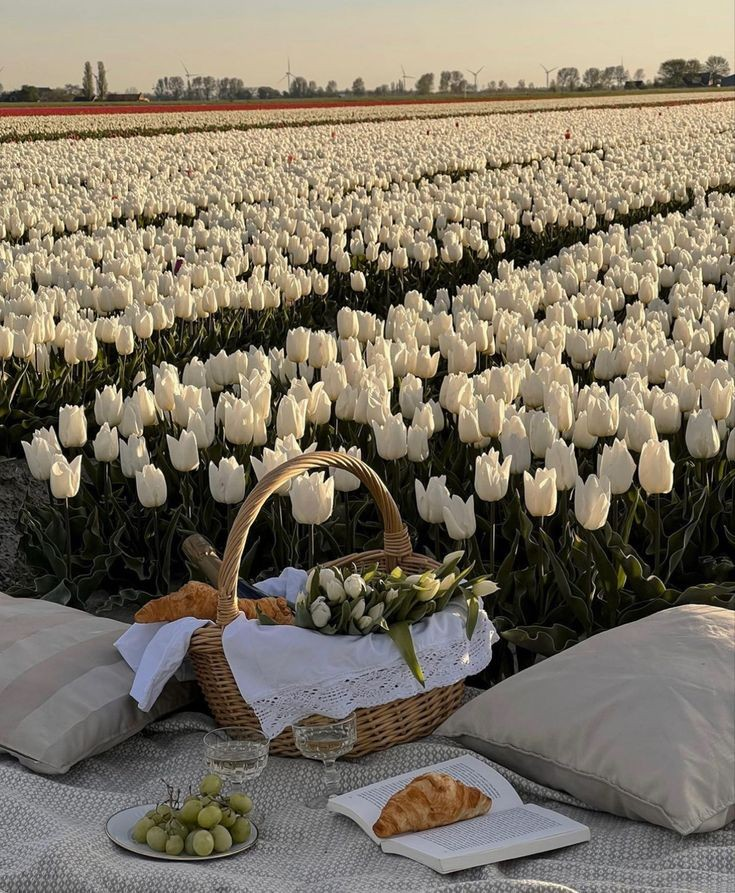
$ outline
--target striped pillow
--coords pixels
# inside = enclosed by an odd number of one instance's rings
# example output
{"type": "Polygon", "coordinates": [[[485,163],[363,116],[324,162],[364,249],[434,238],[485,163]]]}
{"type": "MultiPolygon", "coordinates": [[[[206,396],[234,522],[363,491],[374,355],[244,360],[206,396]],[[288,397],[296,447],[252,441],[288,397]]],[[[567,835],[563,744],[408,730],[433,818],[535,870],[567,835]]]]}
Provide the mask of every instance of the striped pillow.
{"type": "Polygon", "coordinates": [[[41,600],[13,598],[0,593],[0,750],[16,756],[21,763],[35,772],[51,774],[65,773],[80,760],[107,750],[130,737],[161,716],[183,706],[191,700],[193,687],[171,680],[149,713],[141,712],[129,694],[133,673],[112,644],[125,630],[128,624],[91,615],[75,609],[41,600]]]}

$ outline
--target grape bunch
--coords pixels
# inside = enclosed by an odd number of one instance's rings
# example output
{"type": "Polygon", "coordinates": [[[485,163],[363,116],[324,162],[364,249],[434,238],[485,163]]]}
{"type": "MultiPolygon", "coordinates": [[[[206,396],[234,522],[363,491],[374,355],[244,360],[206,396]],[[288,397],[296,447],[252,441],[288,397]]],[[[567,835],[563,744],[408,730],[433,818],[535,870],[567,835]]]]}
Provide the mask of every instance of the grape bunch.
{"type": "Polygon", "coordinates": [[[252,800],[245,794],[236,792],[228,796],[222,796],[222,780],[218,775],[208,774],[200,781],[198,794],[191,793],[182,800],[180,792],[167,785],[169,796],[167,802],[162,802],[135,823],[131,831],[132,840],[140,844],[146,844],[154,851],[174,856],[184,852],[189,855],[208,856],[213,852],[222,853],[230,849],[232,845],[245,842],[251,834],[251,823],[247,817],[252,808],[252,800]]]}

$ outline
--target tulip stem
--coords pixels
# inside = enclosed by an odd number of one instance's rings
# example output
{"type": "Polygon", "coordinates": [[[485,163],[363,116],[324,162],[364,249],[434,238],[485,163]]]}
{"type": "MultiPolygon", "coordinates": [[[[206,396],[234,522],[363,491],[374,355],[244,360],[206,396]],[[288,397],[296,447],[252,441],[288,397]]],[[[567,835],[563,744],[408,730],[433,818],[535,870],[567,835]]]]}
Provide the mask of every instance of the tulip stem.
{"type": "Polygon", "coordinates": [[[661,527],[662,525],[660,507],[660,494],[655,494],[655,506],[656,520],[657,522],[655,528],[655,558],[654,575],[658,577],[660,566],[661,536],[661,527]]]}
{"type": "Polygon", "coordinates": [[[64,498],[64,503],[65,524],[66,532],[66,564],[67,578],[70,582],[72,577],[71,570],[71,535],[70,518],[68,498],[64,498]]]}
{"type": "Polygon", "coordinates": [[[354,544],[350,522],[349,501],[349,492],[343,492],[344,506],[344,518],[346,539],[348,554],[352,554],[354,550],[354,544]]]}
{"type": "Polygon", "coordinates": [[[158,592],[157,578],[160,576],[160,543],[158,521],[158,508],[153,508],[154,528],[155,558],[155,567],[156,587],[158,592]]]}
{"type": "Polygon", "coordinates": [[[491,528],[490,533],[490,569],[491,577],[494,578],[495,574],[495,552],[496,520],[496,505],[494,500],[490,504],[490,524],[491,528]]]}
{"type": "Polygon", "coordinates": [[[314,532],[315,525],[310,523],[309,528],[309,560],[308,569],[312,569],[315,565],[315,530],[314,532]]]}

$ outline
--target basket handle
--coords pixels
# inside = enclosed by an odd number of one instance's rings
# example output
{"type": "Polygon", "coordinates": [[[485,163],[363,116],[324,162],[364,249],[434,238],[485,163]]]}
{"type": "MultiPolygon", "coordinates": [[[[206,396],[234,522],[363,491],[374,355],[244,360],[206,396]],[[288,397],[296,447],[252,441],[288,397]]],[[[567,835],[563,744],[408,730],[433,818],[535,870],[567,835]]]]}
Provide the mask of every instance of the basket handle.
{"type": "Polygon", "coordinates": [[[218,578],[217,624],[224,627],[238,616],[236,595],[240,564],[249,531],[263,505],[282,485],[306,472],[334,467],[355,475],[368,489],[380,512],[384,528],[384,547],[390,568],[397,565],[400,559],[411,552],[410,538],[393,497],[376,473],[360,459],[345,453],[326,451],[319,451],[295,457],[274,469],[264,476],[250,493],[240,508],[229,533],[218,578]]]}

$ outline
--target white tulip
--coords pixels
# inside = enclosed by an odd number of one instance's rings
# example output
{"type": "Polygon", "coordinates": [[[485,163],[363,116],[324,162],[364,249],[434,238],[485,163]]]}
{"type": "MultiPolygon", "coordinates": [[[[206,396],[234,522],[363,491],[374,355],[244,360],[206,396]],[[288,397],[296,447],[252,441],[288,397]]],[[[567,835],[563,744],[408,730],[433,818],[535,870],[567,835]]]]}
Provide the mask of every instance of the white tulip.
{"type": "Polygon", "coordinates": [[[126,477],[134,479],[136,471],[142,470],[144,466],[150,463],[150,461],[145,438],[132,435],[126,441],[122,439],[119,440],[119,455],[122,473],[126,477]]]}
{"type": "Polygon", "coordinates": [[[239,464],[234,456],[221,459],[218,465],[210,461],[208,469],[208,474],[210,491],[215,501],[225,504],[236,504],[242,502],[245,495],[246,485],[245,468],[239,464]]]}
{"type": "Polygon", "coordinates": [[[475,464],[474,487],[479,498],[485,501],[494,502],[501,500],[506,496],[508,490],[511,468],[511,456],[506,457],[501,463],[499,454],[495,449],[475,457],[475,464]]]}
{"type": "Polygon", "coordinates": [[[94,454],[96,459],[101,462],[111,462],[116,460],[119,455],[119,446],[118,429],[115,427],[110,428],[109,424],[105,422],[97,433],[93,443],[94,454]]]}
{"type": "Polygon", "coordinates": [[[576,480],[574,495],[574,512],[577,520],[585,529],[594,530],[602,528],[606,524],[610,506],[610,482],[606,477],[598,478],[595,474],[590,474],[585,482],[578,476],[576,480]]]}
{"type": "Polygon", "coordinates": [[[378,453],[384,460],[397,460],[407,455],[407,430],[400,413],[388,418],[384,424],[372,424],[375,444],[378,453]]]}
{"type": "Polygon", "coordinates": [[[472,495],[464,502],[460,495],[455,495],[442,507],[442,515],[447,532],[451,538],[460,541],[474,536],[476,529],[476,518],[474,508],[474,499],[472,495]]]}
{"type": "Polygon", "coordinates": [[[55,444],[46,439],[37,430],[33,435],[30,443],[23,441],[22,445],[30,472],[35,479],[44,481],[49,480],[52,465],[61,455],[58,440],[55,444]]]}
{"type": "Polygon", "coordinates": [[[183,430],[178,439],[167,434],[166,437],[170,459],[172,464],[177,471],[182,472],[188,472],[196,470],[199,465],[199,456],[196,435],[192,432],[187,430],[183,430]]]}
{"type": "Polygon", "coordinates": [[[557,501],[556,470],[552,469],[538,468],[533,477],[525,470],[523,475],[524,485],[524,500],[529,513],[535,517],[546,517],[551,515],[556,511],[557,501]]]}
{"type": "Polygon", "coordinates": [[[67,404],[59,409],[59,439],[64,447],[81,447],[87,442],[87,426],[84,407],[67,404]]]}
{"type": "Polygon", "coordinates": [[[628,491],[632,485],[636,464],[624,441],[616,439],[611,445],[604,445],[602,452],[598,457],[598,477],[609,479],[612,495],[619,495],[628,491]]]}
{"type": "Polygon", "coordinates": [[[644,490],[650,495],[669,493],[673,487],[673,480],[674,464],[670,457],[668,441],[660,442],[652,438],[644,444],[641,450],[638,468],[639,481],[644,490]]]}
{"type": "Polygon", "coordinates": [[[707,459],[712,458],[718,454],[720,447],[720,439],[715,421],[709,408],[690,414],[687,424],[685,435],[687,448],[691,456],[696,459],[707,459]]]}
{"type": "Polygon", "coordinates": [[[137,497],[144,508],[158,508],[165,503],[167,496],[167,487],[165,477],[161,470],[149,463],[135,473],[137,497]]]}
{"type": "Polygon", "coordinates": [[[331,515],[333,510],[334,486],[334,479],[330,477],[325,480],[324,471],[300,476],[292,481],[289,493],[291,502],[294,519],[299,523],[315,525],[325,523],[331,515]]]}
{"type": "Polygon", "coordinates": [[[544,458],[545,466],[556,471],[556,486],[559,491],[571,490],[575,486],[578,468],[574,443],[566,445],[563,441],[556,439],[547,450],[544,458]]]}
{"type": "Polygon", "coordinates": [[[451,498],[446,485],[446,476],[431,477],[426,487],[416,478],[414,482],[417,507],[420,517],[425,521],[432,524],[439,524],[443,522],[443,508],[449,504],[451,498]]]}
{"type": "Polygon", "coordinates": [[[78,456],[70,463],[60,454],[51,466],[49,479],[51,492],[54,498],[61,499],[68,499],[77,495],[80,484],[82,456],[78,456]]]}

